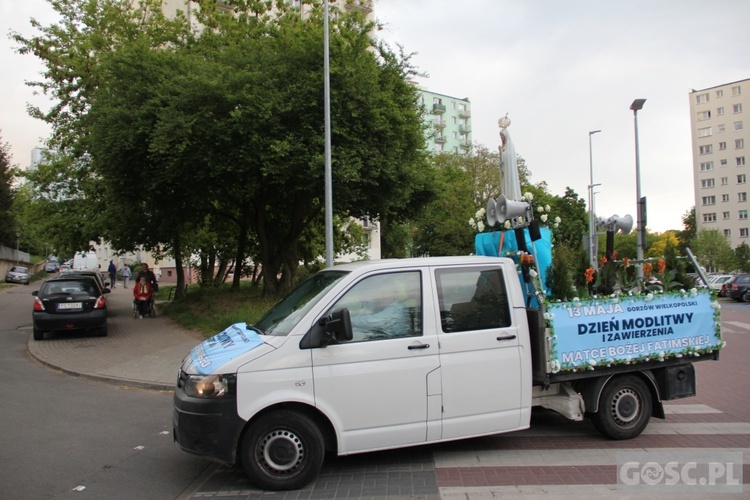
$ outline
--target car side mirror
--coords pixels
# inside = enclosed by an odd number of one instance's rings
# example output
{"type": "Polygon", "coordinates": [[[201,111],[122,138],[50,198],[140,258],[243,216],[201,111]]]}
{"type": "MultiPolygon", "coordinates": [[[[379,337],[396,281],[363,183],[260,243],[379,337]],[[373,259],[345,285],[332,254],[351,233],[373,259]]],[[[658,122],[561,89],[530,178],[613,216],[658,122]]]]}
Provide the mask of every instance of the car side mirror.
{"type": "Polygon", "coordinates": [[[38,290],[35,290],[30,293],[34,296],[38,296],[38,290]]]}
{"type": "Polygon", "coordinates": [[[339,343],[352,340],[353,336],[350,314],[348,309],[343,308],[319,319],[317,323],[310,329],[300,342],[300,348],[304,349],[317,348],[323,348],[332,343],[339,343]]]}

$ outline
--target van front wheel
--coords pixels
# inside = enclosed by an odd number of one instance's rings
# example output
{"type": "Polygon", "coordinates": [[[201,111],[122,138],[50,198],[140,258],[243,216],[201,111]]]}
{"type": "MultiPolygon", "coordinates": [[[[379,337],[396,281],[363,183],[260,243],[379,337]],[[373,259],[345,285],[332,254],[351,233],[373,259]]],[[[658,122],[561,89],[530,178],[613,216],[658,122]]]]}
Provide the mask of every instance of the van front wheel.
{"type": "Polygon", "coordinates": [[[627,375],[612,379],[605,387],[600,397],[598,412],[591,415],[593,424],[600,433],[612,439],[619,440],[630,439],[638,436],[645,428],[649,422],[652,410],[651,393],[642,379],[632,375],[627,375]]]}
{"type": "Polygon", "coordinates": [[[313,421],[304,415],[290,411],[283,410],[269,413],[252,422],[242,442],[241,455],[243,466],[250,479],[261,488],[268,490],[288,490],[301,489],[318,475],[324,459],[325,447],[322,433],[313,421]]]}

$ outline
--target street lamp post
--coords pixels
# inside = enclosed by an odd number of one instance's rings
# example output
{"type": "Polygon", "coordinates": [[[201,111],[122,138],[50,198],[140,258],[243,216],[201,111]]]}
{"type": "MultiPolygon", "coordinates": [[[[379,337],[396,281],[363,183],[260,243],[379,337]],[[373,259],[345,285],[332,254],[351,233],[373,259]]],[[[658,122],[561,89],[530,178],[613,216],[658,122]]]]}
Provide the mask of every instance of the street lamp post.
{"type": "Polygon", "coordinates": [[[596,227],[594,211],[594,200],[595,196],[594,187],[599,184],[594,184],[593,173],[592,135],[601,132],[601,130],[589,131],[590,174],[589,197],[589,246],[590,264],[593,269],[597,271],[597,256],[595,250],[596,227]]]}
{"type": "MultiPolygon", "coordinates": [[[[641,194],[640,169],[639,150],[638,124],[637,115],[638,111],[642,109],[646,99],[635,99],[629,108],[634,111],[635,152],[636,179],[637,213],[637,220],[638,230],[636,235],[637,241],[637,260],[642,261],[644,257],[644,242],[642,236],[645,228],[642,227],[643,221],[641,194]]],[[[642,279],[643,277],[643,266],[642,262],[637,265],[637,276],[642,279]]]]}

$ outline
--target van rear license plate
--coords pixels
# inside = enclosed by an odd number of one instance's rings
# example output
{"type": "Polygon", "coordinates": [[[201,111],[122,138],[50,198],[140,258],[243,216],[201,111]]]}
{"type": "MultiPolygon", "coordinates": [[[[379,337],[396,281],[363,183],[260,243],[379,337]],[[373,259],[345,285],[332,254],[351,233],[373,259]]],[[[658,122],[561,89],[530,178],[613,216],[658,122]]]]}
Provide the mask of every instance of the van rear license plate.
{"type": "Polygon", "coordinates": [[[58,304],[58,310],[69,310],[82,309],[82,303],[80,302],[73,302],[69,303],[62,303],[58,304]]]}

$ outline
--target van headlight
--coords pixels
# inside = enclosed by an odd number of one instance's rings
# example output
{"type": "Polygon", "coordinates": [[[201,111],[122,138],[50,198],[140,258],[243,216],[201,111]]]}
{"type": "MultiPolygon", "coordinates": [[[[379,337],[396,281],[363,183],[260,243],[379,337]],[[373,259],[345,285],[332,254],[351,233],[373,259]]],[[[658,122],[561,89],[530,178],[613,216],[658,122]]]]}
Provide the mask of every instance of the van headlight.
{"type": "Polygon", "coordinates": [[[188,375],[184,383],[183,388],[188,396],[200,398],[221,398],[234,394],[236,383],[236,375],[188,375]]]}

